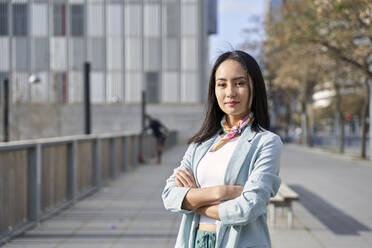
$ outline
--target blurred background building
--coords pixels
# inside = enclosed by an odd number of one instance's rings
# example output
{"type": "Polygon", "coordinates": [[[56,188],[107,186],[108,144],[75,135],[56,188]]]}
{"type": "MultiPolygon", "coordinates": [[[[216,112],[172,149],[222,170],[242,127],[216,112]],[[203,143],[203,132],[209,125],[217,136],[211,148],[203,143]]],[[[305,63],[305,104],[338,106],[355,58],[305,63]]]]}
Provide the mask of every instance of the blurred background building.
{"type": "MultiPolygon", "coordinates": [[[[91,102],[99,105],[114,103],[136,104],[140,102],[142,89],[146,91],[148,103],[163,104],[171,103],[176,105],[191,104],[200,105],[205,98],[208,79],[208,35],[216,32],[216,0],[201,1],[193,0],[0,0],[0,82],[9,77],[10,82],[11,102],[15,104],[30,103],[55,103],[64,105],[62,112],[69,116],[74,115],[67,105],[83,103],[83,65],[85,61],[91,62],[91,102]],[[28,79],[33,73],[41,79],[39,84],[29,84],[28,79]]],[[[127,113],[111,110],[114,122],[116,117],[127,113]]],[[[58,134],[72,134],[80,132],[71,130],[66,132],[62,131],[58,134]]],[[[62,113],[61,119],[65,119],[62,113]]]]}
{"type": "Polygon", "coordinates": [[[147,89],[149,102],[198,103],[202,100],[202,83],[206,78],[206,71],[208,38],[207,15],[208,1],[184,0],[106,0],[22,0],[1,0],[0,5],[0,68],[1,78],[9,77],[11,81],[12,102],[49,102],[74,103],[82,101],[83,62],[88,61],[92,63],[92,101],[96,103],[127,102],[140,102],[141,89],[147,89]],[[41,78],[41,83],[35,86],[29,84],[27,78],[31,73],[35,73],[41,78]]]}

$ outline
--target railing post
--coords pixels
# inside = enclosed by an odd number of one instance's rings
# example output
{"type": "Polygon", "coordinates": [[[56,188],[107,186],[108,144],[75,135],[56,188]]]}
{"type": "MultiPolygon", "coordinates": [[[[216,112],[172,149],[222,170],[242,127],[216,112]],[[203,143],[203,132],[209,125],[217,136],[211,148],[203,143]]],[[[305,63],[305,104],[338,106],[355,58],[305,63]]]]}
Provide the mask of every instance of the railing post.
{"type": "Polygon", "coordinates": [[[100,145],[101,141],[100,138],[96,138],[94,142],[93,143],[93,178],[93,186],[99,188],[101,183],[101,152],[100,145]]]}
{"type": "Polygon", "coordinates": [[[85,134],[91,134],[91,111],[90,92],[90,64],[89,62],[85,62],[84,65],[84,130],[85,134]]]}
{"type": "Polygon", "coordinates": [[[116,177],[116,152],[115,147],[116,149],[115,142],[115,138],[110,138],[109,145],[109,157],[110,177],[113,179],[117,178],[116,177]]]}
{"type": "Polygon", "coordinates": [[[67,178],[68,182],[68,199],[73,201],[74,203],[76,199],[77,185],[77,142],[76,140],[72,140],[72,141],[68,146],[68,174],[67,178]]]}
{"type": "Polygon", "coordinates": [[[6,78],[4,81],[4,96],[3,119],[3,140],[4,142],[8,142],[9,140],[9,80],[6,78]]]}
{"type": "Polygon", "coordinates": [[[121,152],[122,156],[122,160],[121,171],[126,172],[128,170],[128,166],[129,162],[128,155],[129,154],[127,148],[128,137],[125,136],[121,138],[122,146],[122,150],[121,152]]]}
{"type": "Polygon", "coordinates": [[[28,212],[29,220],[33,222],[38,222],[41,215],[41,168],[42,164],[41,144],[36,144],[35,147],[29,150],[28,161],[29,170],[28,177],[29,182],[28,183],[28,212]]]}
{"type": "Polygon", "coordinates": [[[138,163],[138,154],[139,146],[138,148],[139,142],[139,136],[137,135],[133,135],[133,140],[132,145],[133,147],[132,154],[133,152],[132,157],[132,163],[134,167],[136,167],[138,163]]]}

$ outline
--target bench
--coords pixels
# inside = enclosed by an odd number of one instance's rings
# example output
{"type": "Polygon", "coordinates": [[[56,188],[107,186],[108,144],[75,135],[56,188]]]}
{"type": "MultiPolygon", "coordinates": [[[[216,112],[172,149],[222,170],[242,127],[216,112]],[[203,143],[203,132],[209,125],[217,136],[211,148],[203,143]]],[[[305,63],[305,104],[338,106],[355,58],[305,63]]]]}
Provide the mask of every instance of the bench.
{"type": "Polygon", "coordinates": [[[293,227],[293,215],[292,202],[294,201],[298,201],[299,197],[297,193],[290,188],[289,186],[284,183],[282,183],[276,196],[271,198],[270,199],[269,210],[270,208],[270,225],[272,226],[275,224],[276,220],[275,211],[276,207],[283,207],[287,208],[288,212],[287,216],[288,218],[288,227],[291,228],[293,227]]]}

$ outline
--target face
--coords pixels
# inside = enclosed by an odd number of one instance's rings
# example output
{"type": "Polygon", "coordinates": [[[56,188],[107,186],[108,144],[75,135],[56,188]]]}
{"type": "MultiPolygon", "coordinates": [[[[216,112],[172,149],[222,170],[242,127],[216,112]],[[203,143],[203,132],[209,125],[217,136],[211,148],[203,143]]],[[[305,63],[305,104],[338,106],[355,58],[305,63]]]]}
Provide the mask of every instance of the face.
{"type": "Polygon", "coordinates": [[[217,69],[215,75],[216,82],[215,83],[215,92],[218,104],[221,109],[228,117],[232,121],[241,119],[250,112],[253,97],[251,96],[250,92],[253,92],[252,88],[252,84],[250,78],[245,70],[242,65],[238,62],[232,59],[228,59],[221,63],[217,69]]]}

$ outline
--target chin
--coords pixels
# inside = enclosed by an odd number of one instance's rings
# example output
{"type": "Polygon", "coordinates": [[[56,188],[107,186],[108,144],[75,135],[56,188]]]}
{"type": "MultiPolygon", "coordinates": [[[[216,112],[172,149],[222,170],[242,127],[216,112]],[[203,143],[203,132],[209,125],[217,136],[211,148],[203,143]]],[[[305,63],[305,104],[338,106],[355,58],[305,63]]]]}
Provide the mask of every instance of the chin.
{"type": "Polygon", "coordinates": [[[241,113],[234,111],[224,111],[225,114],[231,116],[238,116],[242,114],[243,113],[241,113]]]}

